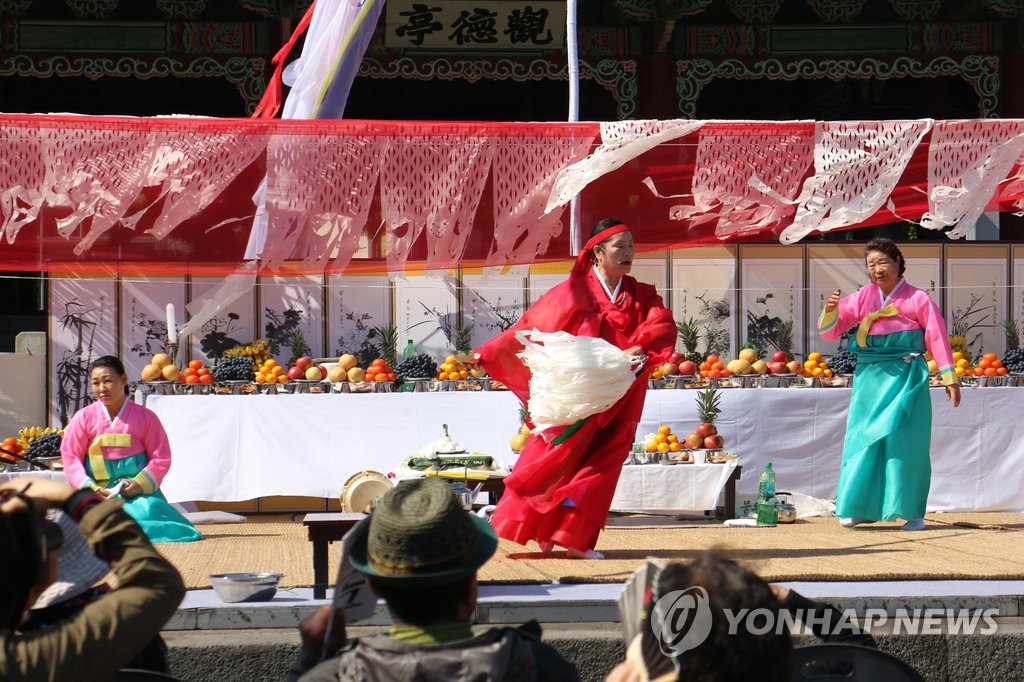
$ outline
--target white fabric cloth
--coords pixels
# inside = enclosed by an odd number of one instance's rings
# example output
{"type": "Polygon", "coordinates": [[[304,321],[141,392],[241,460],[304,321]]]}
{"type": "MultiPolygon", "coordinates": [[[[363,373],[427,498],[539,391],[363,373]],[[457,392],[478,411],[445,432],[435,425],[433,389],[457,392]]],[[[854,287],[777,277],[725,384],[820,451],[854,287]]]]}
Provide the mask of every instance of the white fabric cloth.
{"type": "MultiPolygon", "coordinates": [[[[422,444],[436,438],[444,423],[467,448],[513,464],[507,441],[519,429],[518,400],[508,391],[427,393],[167,396],[149,396],[147,405],[156,412],[168,432],[174,461],[162,487],[169,500],[239,501],[274,495],[337,496],[347,478],[362,470],[391,471],[422,444]]],[[[758,474],[767,460],[772,461],[778,477],[777,489],[796,491],[821,499],[834,498],[841,457],[850,390],[841,388],[801,389],[733,389],[720,391],[722,412],[717,422],[725,441],[725,450],[738,454],[745,473],[737,484],[737,494],[756,492],[758,474]]],[[[1024,420],[1013,419],[1024,397],[1024,388],[964,388],[962,406],[954,409],[940,388],[933,388],[932,479],[928,510],[1024,511],[1024,492],[1018,475],[1024,468],[1024,420]]],[[[649,390],[638,432],[643,435],[666,423],[678,434],[688,433],[697,423],[696,392],[691,390],[649,390]]],[[[657,467],[667,472],[683,465],[657,467]]]]}
{"type": "Polygon", "coordinates": [[[611,505],[612,511],[669,513],[688,511],[702,511],[714,509],[718,503],[719,496],[737,465],[736,459],[722,464],[680,464],[668,466],[659,464],[636,465],[624,466],[611,505]]]}

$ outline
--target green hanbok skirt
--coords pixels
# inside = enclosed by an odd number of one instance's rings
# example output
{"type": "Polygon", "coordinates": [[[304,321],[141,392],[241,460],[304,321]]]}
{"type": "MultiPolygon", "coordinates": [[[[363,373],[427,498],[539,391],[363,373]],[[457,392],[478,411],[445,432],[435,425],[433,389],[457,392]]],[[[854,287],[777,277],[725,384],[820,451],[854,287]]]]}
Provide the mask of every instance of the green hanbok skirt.
{"type": "Polygon", "coordinates": [[[848,348],[858,356],[848,416],[841,469],[837,489],[837,516],[882,521],[897,519],[913,520],[924,516],[930,484],[931,469],[930,458],[931,410],[923,330],[911,330],[885,335],[867,336],[867,347],[861,349],[852,336],[848,348]]]}
{"type": "MultiPolygon", "coordinates": [[[[133,498],[124,500],[124,511],[139,524],[151,542],[187,542],[202,539],[201,533],[179,512],[167,500],[159,489],[152,493],[143,494],[133,498]]],[[[104,459],[112,484],[120,479],[131,479],[143,470],[148,460],[144,452],[122,459],[104,459]]],[[[90,477],[95,477],[87,457],[86,470],[90,477]]]]}

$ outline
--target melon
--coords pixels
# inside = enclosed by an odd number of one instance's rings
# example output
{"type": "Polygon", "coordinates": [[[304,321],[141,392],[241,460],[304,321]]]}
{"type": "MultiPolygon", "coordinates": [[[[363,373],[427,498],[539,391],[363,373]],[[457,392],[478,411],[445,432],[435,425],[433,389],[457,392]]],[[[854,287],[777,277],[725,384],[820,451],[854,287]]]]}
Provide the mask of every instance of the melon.
{"type": "Polygon", "coordinates": [[[744,359],[736,359],[729,362],[727,366],[728,371],[736,375],[745,375],[753,373],[753,370],[750,362],[744,359]]]}
{"type": "Polygon", "coordinates": [[[751,364],[757,360],[757,354],[755,350],[751,348],[743,348],[738,355],[738,359],[744,360],[751,364]]]}

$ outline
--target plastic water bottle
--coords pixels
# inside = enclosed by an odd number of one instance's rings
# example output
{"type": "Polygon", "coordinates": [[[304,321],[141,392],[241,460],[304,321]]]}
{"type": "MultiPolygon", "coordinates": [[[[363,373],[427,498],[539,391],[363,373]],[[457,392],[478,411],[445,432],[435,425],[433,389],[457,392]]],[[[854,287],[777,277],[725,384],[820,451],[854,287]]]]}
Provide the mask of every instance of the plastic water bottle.
{"type": "Polygon", "coordinates": [[[759,487],[756,525],[776,525],[778,520],[778,515],[775,497],[776,485],[775,473],[772,467],[771,461],[765,463],[764,469],[759,478],[759,487]]]}
{"type": "Polygon", "coordinates": [[[403,360],[409,360],[417,356],[417,350],[412,339],[408,339],[407,344],[404,350],[403,355],[403,360]]]}

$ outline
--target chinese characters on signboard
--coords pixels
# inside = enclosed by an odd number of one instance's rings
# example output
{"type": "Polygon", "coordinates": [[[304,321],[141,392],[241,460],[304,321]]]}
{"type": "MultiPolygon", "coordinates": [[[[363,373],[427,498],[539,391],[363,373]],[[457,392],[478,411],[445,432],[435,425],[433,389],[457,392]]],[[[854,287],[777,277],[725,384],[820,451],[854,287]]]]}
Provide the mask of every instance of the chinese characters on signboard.
{"type": "Polygon", "coordinates": [[[521,2],[509,0],[492,0],[481,2],[454,0],[435,0],[431,2],[421,2],[414,0],[390,0],[386,6],[386,48],[448,49],[464,51],[473,50],[561,50],[565,41],[565,2],[521,2]]]}

